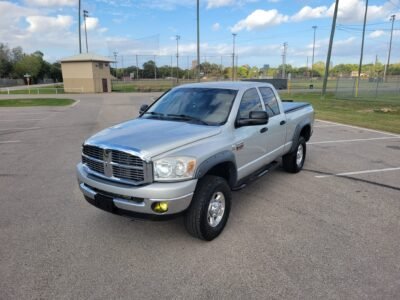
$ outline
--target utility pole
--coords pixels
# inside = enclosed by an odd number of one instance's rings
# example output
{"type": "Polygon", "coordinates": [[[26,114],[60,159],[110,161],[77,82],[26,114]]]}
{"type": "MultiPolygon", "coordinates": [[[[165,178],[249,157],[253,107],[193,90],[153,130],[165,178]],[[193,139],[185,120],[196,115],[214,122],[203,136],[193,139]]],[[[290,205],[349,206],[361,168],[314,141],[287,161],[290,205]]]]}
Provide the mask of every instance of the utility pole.
{"type": "Polygon", "coordinates": [[[337,16],[339,3],[339,0],[336,0],[333,18],[332,26],[331,31],[329,44],[327,58],[323,83],[322,93],[322,97],[325,98],[327,85],[327,82],[329,74],[330,61],[331,57],[333,42],[335,32],[337,16]]]}
{"type": "Polygon", "coordinates": [[[81,0],[79,0],[78,9],[78,24],[79,40],[79,51],[80,55],[82,53],[81,38],[81,0]]]}
{"type": "Polygon", "coordinates": [[[390,21],[391,19],[392,24],[391,29],[390,41],[389,46],[388,58],[387,63],[385,66],[384,71],[384,76],[383,80],[386,81],[386,77],[388,69],[389,69],[390,61],[391,51],[392,45],[392,41],[393,33],[394,23],[396,15],[392,15],[390,21]]]}
{"type": "Polygon", "coordinates": [[[138,81],[139,77],[139,73],[138,60],[138,56],[136,53],[136,78],[138,81]]]}
{"type": "Polygon", "coordinates": [[[117,79],[117,56],[118,52],[114,51],[113,53],[114,57],[115,67],[115,76],[117,79]]]}
{"type": "Polygon", "coordinates": [[[288,44],[286,41],[283,45],[282,63],[282,78],[285,79],[286,77],[286,62],[287,48],[288,44]]]}
{"type": "Polygon", "coordinates": [[[176,56],[177,60],[176,64],[177,68],[177,85],[179,82],[179,44],[180,36],[178,35],[176,35],[177,49],[176,56]]]}
{"type": "Polygon", "coordinates": [[[237,35],[236,33],[232,33],[233,41],[233,45],[232,62],[232,81],[236,80],[235,79],[235,39],[237,35]]]}
{"type": "Polygon", "coordinates": [[[197,0],[197,81],[200,82],[200,25],[199,6],[199,0],[197,0]]]}
{"type": "Polygon", "coordinates": [[[87,10],[83,10],[84,23],[85,27],[85,33],[86,47],[86,51],[88,54],[88,45],[87,32],[86,19],[89,15],[88,16],[88,12],[87,10]]]}
{"type": "Polygon", "coordinates": [[[314,30],[313,45],[312,57],[311,68],[311,82],[313,79],[313,68],[314,62],[315,48],[316,32],[317,26],[312,26],[313,30],[314,30]]]}
{"type": "Polygon", "coordinates": [[[157,77],[157,73],[156,60],[156,55],[154,55],[154,74],[155,72],[154,77],[155,75],[154,79],[158,78],[157,77]]]}
{"type": "Polygon", "coordinates": [[[365,32],[366,25],[368,6],[368,0],[366,0],[366,4],[364,18],[363,28],[362,39],[361,50],[359,66],[358,71],[357,83],[356,90],[356,95],[354,96],[358,97],[359,85],[361,76],[363,57],[364,48],[365,32]]]}

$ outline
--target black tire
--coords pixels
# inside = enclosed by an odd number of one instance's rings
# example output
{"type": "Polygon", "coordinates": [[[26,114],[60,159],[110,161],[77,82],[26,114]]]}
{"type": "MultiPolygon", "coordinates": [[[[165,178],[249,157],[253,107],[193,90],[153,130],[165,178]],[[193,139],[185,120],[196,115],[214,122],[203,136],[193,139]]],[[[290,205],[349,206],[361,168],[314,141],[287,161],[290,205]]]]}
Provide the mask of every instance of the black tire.
{"type": "Polygon", "coordinates": [[[203,240],[210,241],[217,237],[223,230],[228,219],[231,205],[231,191],[229,186],[225,179],[215,176],[207,175],[199,180],[191,204],[186,212],[184,219],[185,227],[190,234],[195,237],[203,240]],[[208,220],[209,216],[209,206],[213,196],[221,196],[221,192],[224,197],[225,208],[221,217],[222,217],[215,227],[210,225],[208,220]]]}
{"type": "Polygon", "coordinates": [[[284,170],[290,173],[298,173],[303,167],[305,161],[306,155],[306,142],[304,138],[305,137],[300,136],[296,147],[294,151],[287,154],[283,156],[282,161],[284,170]],[[303,151],[303,153],[301,161],[297,161],[297,155],[300,147],[302,147],[303,151]]]}

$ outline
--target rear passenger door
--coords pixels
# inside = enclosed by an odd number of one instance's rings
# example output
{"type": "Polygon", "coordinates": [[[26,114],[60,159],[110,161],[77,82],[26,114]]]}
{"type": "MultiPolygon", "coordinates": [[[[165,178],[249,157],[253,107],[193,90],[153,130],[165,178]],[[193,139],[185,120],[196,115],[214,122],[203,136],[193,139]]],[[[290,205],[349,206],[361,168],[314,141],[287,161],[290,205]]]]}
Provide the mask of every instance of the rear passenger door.
{"type": "Polygon", "coordinates": [[[283,153],[284,145],[286,138],[286,122],[284,113],[280,111],[279,104],[275,94],[273,90],[269,87],[258,87],[264,103],[265,109],[269,116],[268,129],[265,141],[266,155],[266,161],[270,162],[281,156],[283,153]]]}

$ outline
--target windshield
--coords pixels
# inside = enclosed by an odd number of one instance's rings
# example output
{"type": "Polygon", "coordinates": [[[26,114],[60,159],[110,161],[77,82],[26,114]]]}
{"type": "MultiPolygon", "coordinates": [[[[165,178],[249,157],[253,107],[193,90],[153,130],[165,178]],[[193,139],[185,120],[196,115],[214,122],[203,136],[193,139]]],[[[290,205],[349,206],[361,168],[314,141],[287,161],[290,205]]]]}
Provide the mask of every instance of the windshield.
{"type": "Polygon", "coordinates": [[[146,111],[142,117],[191,122],[206,125],[222,125],[227,121],[232,105],[237,93],[236,90],[227,89],[205,88],[180,88],[171,91],[163,96],[146,111]]]}

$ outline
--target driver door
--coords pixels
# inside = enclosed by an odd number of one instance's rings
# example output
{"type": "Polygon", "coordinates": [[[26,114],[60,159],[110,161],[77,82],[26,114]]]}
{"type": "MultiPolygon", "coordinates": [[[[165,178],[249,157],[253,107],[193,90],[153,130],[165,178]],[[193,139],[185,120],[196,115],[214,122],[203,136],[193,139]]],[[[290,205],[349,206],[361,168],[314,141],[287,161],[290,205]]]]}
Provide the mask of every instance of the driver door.
{"type": "MultiPolygon", "coordinates": [[[[262,166],[262,160],[266,153],[266,125],[254,125],[252,126],[245,126],[234,129],[234,143],[232,147],[233,152],[235,155],[238,171],[238,180],[250,174],[258,169],[262,166]]],[[[249,118],[250,111],[260,111],[264,110],[258,93],[256,88],[250,88],[243,94],[238,113],[237,118],[249,118]]]]}

